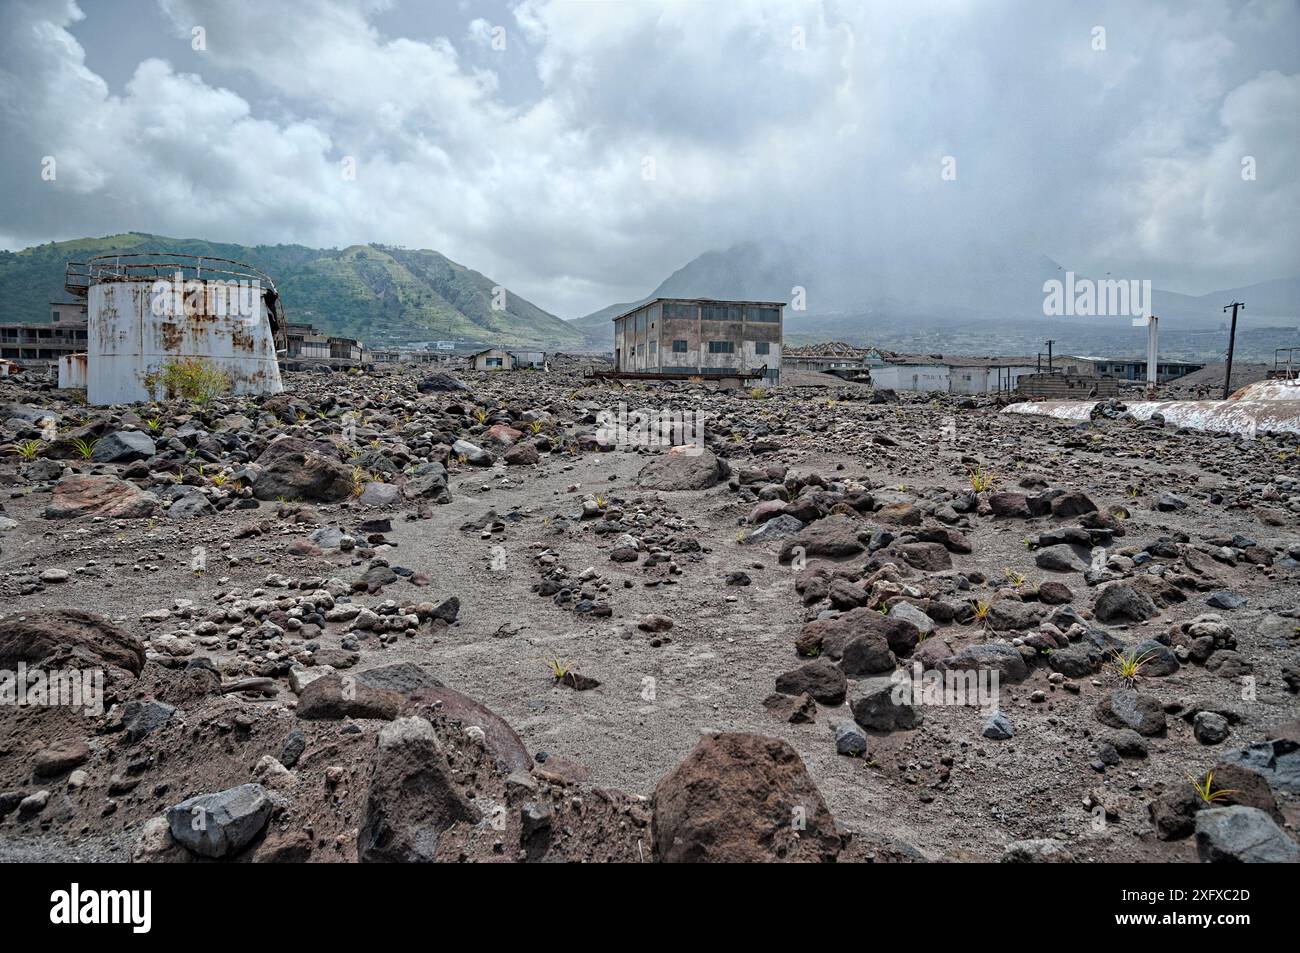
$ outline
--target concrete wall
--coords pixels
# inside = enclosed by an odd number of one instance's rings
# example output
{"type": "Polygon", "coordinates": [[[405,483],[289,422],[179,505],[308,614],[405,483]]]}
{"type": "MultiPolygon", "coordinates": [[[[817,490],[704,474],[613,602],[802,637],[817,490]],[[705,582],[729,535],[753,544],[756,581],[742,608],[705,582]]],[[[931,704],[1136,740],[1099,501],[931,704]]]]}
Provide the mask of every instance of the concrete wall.
{"type": "Polygon", "coordinates": [[[1082,376],[1075,374],[1045,374],[1024,375],[1018,382],[1017,391],[1020,396],[1034,399],[1063,400],[1097,398],[1106,398],[1119,395],[1119,382],[1113,378],[1103,377],[1082,376]]]}
{"type": "Polygon", "coordinates": [[[949,368],[945,365],[885,365],[870,370],[872,382],[876,387],[901,391],[930,392],[947,392],[949,388],[949,368]]]}

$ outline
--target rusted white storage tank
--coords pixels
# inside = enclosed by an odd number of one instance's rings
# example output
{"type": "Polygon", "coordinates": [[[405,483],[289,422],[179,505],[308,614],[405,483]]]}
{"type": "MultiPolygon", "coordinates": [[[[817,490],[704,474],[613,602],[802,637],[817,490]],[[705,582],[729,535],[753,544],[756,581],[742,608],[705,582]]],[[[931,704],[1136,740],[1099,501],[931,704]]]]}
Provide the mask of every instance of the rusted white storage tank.
{"type": "Polygon", "coordinates": [[[175,256],[124,255],[93,259],[85,265],[70,266],[66,287],[87,297],[87,400],[92,406],[168,399],[160,378],[167,365],[196,359],[224,373],[234,394],[269,394],[284,390],[277,362],[276,330],[282,323],[275,312],[277,297],[269,278],[243,263],[175,256]]]}

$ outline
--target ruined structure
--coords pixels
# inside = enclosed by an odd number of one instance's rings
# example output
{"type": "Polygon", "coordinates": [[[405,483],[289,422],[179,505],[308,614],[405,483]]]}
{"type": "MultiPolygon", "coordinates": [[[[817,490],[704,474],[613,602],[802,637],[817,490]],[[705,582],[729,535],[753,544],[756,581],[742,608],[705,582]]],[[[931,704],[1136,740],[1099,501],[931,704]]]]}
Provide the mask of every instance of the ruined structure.
{"type": "Polygon", "coordinates": [[[515,349],[511,350],[497,347],[491,347],[472,354],[469,359],[471,368],[478,371],[515,370],[529,368],[541,369],[546,365],[545,351],[530,349],[515,349]]]}
{"type": "Polygon", "coordinates": [[[50,302],[51,323],[19,322],[0,323],[0,359],[11,361],[21,367],[35,369],[47,368],[52,363],[74,353],[86,350],[87,326],[85,302],[50,302]]]}
{"type": "Polygon", "coordinates": [[[779,382],[783,336],[783,303],[703,299],[657,298],[614,318],[615,375],[669,378],[695,377],[757,379],[773,385],[779,382]]]}
{"type": "MultiPolygon", "coordinates": [[[[166,399],[160,376],[168,365],[195,359],[224,373],[233,394],[274,394],[282,390],[276,350],[283,345],[285,320],[274,283],[266,274],[245,263],[225,259],[175,254],[137,253],[100,256],[66,266],[65,290],[86,302],[87,323],[84,385],[90,405],[102,405],[166,399]]],[[[76,379],[60,381],[65,386],[76,386],[76,379]]]]}

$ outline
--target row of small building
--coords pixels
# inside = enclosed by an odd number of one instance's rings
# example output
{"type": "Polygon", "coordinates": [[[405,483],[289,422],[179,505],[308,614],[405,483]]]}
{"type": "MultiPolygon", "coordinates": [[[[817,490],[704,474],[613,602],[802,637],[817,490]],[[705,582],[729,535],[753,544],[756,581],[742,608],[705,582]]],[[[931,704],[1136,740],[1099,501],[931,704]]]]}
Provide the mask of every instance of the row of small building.
{"type": "MultiPolygon", "coordinates": [[[[840,341],[787,348],[782,359],[788,368],[829,373],[848,378],[867,376],[876,387],[905,391],[974,394],[1035,391],[1034,396],[1067,396],[1087,382],[1097,382],[1105,397],[1116,390],[1120,382],[1146,381],[1147,359],[1115,359],[1089,356],[1019,357],[974,357],[938,354],[904,354],[871,347],[857,347],[840,341]]],[[[1160,361],[1157,365],[1157,383],[1161,384],[1182,378],[1206,366],[1202,362],[1160,361]]]]}

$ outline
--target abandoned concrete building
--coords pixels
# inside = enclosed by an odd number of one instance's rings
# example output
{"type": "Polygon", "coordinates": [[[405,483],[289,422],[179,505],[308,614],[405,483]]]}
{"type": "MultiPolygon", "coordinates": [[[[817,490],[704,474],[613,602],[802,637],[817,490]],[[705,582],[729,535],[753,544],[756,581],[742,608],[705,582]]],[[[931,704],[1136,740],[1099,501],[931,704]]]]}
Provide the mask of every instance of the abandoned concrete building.
{"type": "Polygon", "coordinates": [[[45,369],[68,354],[86,351],[87,331],[86,306],[85,302],[50,302],[51,323],[11,322],[0,324],[0,359],[10,360],[26,369],[45,369]]]}
{"type": "Polygon", "coordinates": [[[898,391],[935,392],[974,395],[1015,391],[1020,377],[1038,372],[1036,358],[989,358],[935,355],[898,355],[882,365],[870,368],[871,382],[877,387],[898,391]]]}
{"type": "Polygon", "coordinates": [[[479,371],[514,370],[526,368],[542,368],[546,365],[545,352],[538,350],[519,349],[509,350],[493,346],[473,354],[469,357],[471,369],[479,371]]]}
{"type": "Polygon", "coordinates": [[[67,265],[64,289],[85,303],[87,322],[84,361],[79,354],[60,362],[61,387],[85,387],[89,405],[125,404],[167,398],[160,374],[170,365],[196,359],[223,372],[233,394],[278,393],[283,389],[276,354],[284,339],[284,315],[274,283],[264,272],[244,263],[225,259],[177,254],[135,253],[99,256],[67,265]]]}
{"type": "Polygon", "coordinates": [[[736,301],[709,299],[656,298],[614,318],[614,374],[620,376],[671,378],[703,377],[757,379],[770,386],[779,383],[783,340],[783,302],[736,301]]]}
{"type": "MultiPolygon", "coordinates": [[[[1064,357],[1054,359],[1053,366],[1058,369],[1064,369],[1066,373],[1090,374],[1099,377],[1112,377],[1122,381],[1143,381],[1147,379],[1148,359],[1112,359],[1100,357],[1064,357]]],[[[1161,384],[1177,380],[1205,367],[1205,362],[1158,360],[1156,370],[1156,382],[1161,384]]]]}
{"type": "Polygon", "coordinates": [[[311,323],[290,323],[286,325],[284,355],[286,366],[295,366],[311,363],[317,363],[346,367],[363,365],[371,358],[364,344],[358,340],[321,333],[311,323]]]}

